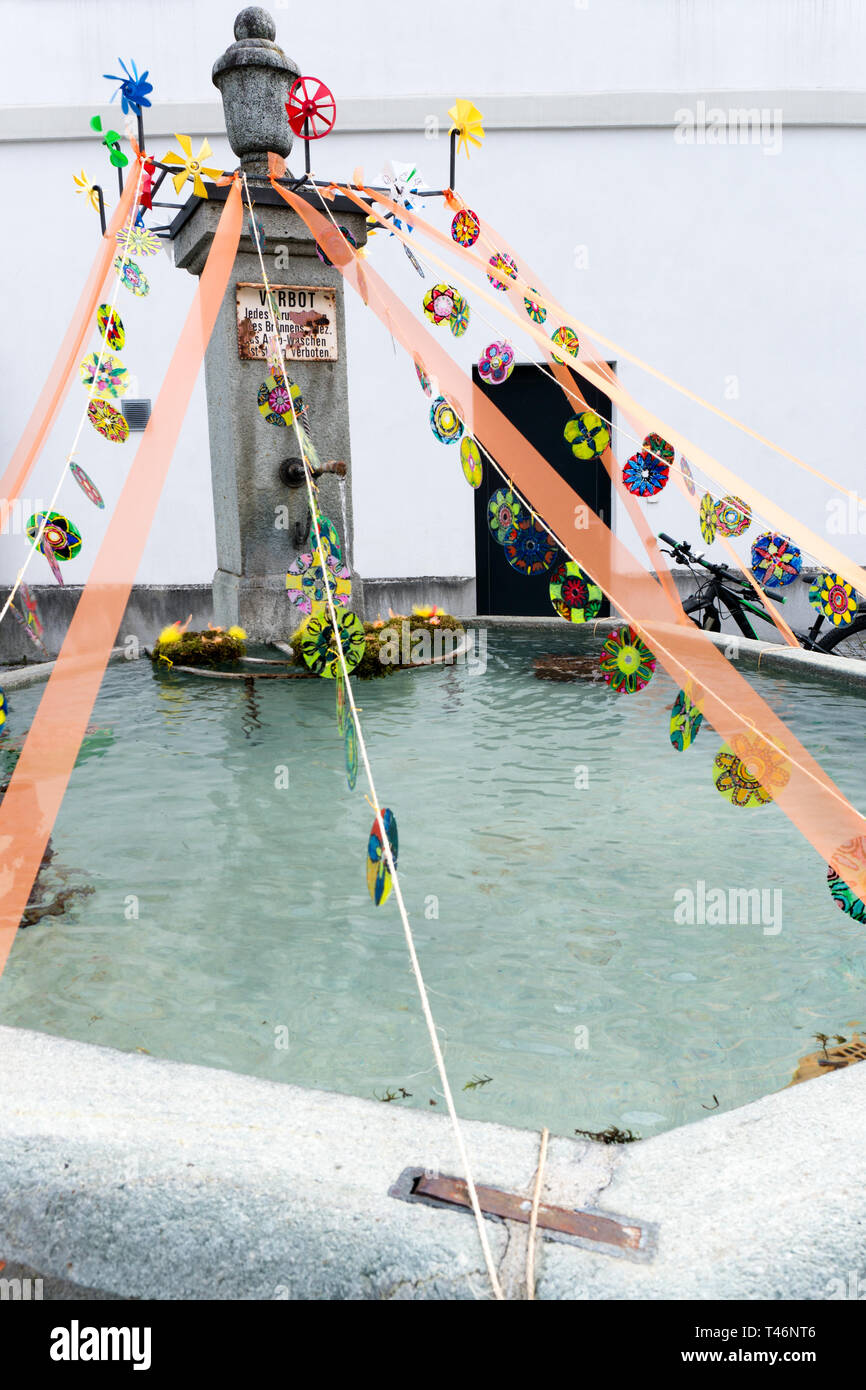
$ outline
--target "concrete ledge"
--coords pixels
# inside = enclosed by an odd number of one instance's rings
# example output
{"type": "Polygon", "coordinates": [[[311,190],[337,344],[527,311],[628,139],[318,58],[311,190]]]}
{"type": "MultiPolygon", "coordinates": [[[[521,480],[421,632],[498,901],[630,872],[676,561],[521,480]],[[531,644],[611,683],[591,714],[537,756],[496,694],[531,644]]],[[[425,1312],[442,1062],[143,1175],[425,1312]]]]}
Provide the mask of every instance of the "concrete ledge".
{"type": "MultiPolygon", "coordinates": [[[[462,1299],[488,1295],[471,1215],[397,1201],[388,1192],[406,1166],[459,1175],[448,1117],[70,1042],[28,1031],[0,1027],[0,1256],[83,1290],[109,1289],[124,1297],[171,1299],[462,1299]]],[[[640,1262],[543,1239],[538,1258],[538,1297],[548,1299],[823,1298],[831,1280],[862,1269],[866,1203],[862,1156],[866,1139],[866,1067],[856,1066],[641,1143],[612,1147],[560,1138],[551,1140],[543,1198],[558,1205],[594,1208],[658,1227],[656,1256],[640,1262]]],[[[466,1121],[465,1134],[478,1182],[529,1195],[537,1161],[538,1135],[493,1124],[466,1121]]],[[[510,1297],[522,1298],[526,1227],[490,1221],[489,1240],[510,1297]]]]}

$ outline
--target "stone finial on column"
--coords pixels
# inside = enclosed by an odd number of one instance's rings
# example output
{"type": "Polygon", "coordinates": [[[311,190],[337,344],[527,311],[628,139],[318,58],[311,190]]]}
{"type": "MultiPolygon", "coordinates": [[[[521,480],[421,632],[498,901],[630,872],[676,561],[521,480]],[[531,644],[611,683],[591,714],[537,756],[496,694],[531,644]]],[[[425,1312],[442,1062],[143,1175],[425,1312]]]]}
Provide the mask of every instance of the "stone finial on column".
{"type": "Polygon", "coordinates": [[[231,147],[249,174],[267,175],[267,155],[270,150],[286,158],[291,151],[293,140],[285,109],[289,89],[301,71],[275,42],[276,27],[270,12],[256,5],[244,8],[235,19],[234,30],[236,40],[214,64],[212,78],[222,97],[227,134],[231,147]]]}

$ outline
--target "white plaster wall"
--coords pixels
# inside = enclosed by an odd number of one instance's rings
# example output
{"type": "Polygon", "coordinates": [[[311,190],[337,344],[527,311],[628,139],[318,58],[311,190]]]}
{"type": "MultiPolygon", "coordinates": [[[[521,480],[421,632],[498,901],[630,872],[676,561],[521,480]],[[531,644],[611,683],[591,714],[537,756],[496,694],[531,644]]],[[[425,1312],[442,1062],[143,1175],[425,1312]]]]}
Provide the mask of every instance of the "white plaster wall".
{"type": "MultiPolygon", "coordinates": [[[[482,152],[458,164],[458,188],[511,242],[577,316],[717,405],[861,492],[866,409],[856,388],[864,355],[863,170],[866,128],[784,127],[779,153],[751,146],[683,146],[669,129],[491,130],[482,152]]],[[[588,9],[562,0],[468,8],[456,0],[414,7],[372,0],[362,7],[341,2],[324,6],[273,6],[280,42],[302,67],[328,79],[338,98],[425,94],[444,125],[453,97],[516,92],[671,92],[671,118],[683,91],[752,90],[758,95],[807,88],[862,89],[866,55],[866,7],[851,0],[715,0],[589,0],[588,9]]],[[[412,364],[350,291],[348,312],[357,566],[367,576],[466,575],[474,570],[472,501],[455,453],[434,441],[412,364]]],[[[212,102],[211,63],[229,42],[238,0],[34,0],[28,5],[1,3],[0,90],[4,104],[80,105],[110,114],[102,72],[116,71],[117,54],[150,68],[157,102],[212,102]]],[[[0,383],[0,449],[7,458],[32,408],[95,251],[95,216],[74,193],[73,172],[108,173],[83,118],[81,139],[0,144],[5,213],[0,228],[4,321],[0,383]]],[[[199,381],[138,580],[153,583],[209,581],[215,566],[203,384],[199,381]]],[[[614,349],[623,383],[639,398],[821,531],[826,521],[827,489],[631,366],[614,349]]],[[[143,302],[119,292],[129,338],[124,359],[138,377],[138,393],[155,398],[195,284],[162,255],[145,266],[154,290],[143,302]]],[[[360,164],[371,178],[388,158],[415,161],[434,187],[447,180],[447,140],[429,141],[418,131],[334,135],[313,149],[318,172],[346,178],[360,164]]],[[[83,393],[75,386],[27,492],[34,500],[50,496],[77,425],[83,393]]],[[[132,452],[104,442],[85,424],[80,457],[113,505],[132,452]]],[[[370,259],[419,310],[424,287],[394,241],[380,235],[371,244],[370,259]]],[[[106,523],[69,481],[61,500],[85,531],[86,548],[68,578],[82,580],[106,523]]],[[[696,519],[671,489],[646,509],[654,527],[696,539],[696,519]]],[[[493,333],[477,300],[471,334],[452,347],[468,368],[493,333]]],[[[0,541],[0,578],[8,581],[20,564],[23,541],[14,535],[0,541]]],[[[224,136],[211,132],[218,163],[233,164],[224,136]]],[[[628,545],[639,546],[626,519],[617,514],[617,530],[628,545]]],[[[623,433],[615,440],[624,459],[635,444],[623,433]]],[[[432,202],[427,213],[445,227],[444,210],[432,202]]],[[[855,536],[848,547],[864,558],[866,540],[855,536]]],[[[159,156],[173,141],[162,137],[153,144],[159,156]]]]}

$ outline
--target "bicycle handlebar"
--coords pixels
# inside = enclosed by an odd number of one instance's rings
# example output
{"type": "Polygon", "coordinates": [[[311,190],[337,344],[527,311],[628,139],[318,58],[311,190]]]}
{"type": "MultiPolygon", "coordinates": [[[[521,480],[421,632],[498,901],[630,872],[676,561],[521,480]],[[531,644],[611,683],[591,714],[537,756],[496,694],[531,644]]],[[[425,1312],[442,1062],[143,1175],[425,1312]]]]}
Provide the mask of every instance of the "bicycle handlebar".
{"type": "MultiPolygon", "coordinates": [[[[696,563],[709,571],[734,583],[742,584],[746,588],[750,587],[747,580],[741,580],[735,575],[731,573],[727,565],[717,565],[706,560],[702,557],[692,553],[689,542],[678,542],[665,533],[659,533],[659,538],[672,547],[674,558],[683,560],[688,564],[696,563]]],[[[761,594],[780,604],[784,603],[784,598],[762,587],[761,594]]]]}

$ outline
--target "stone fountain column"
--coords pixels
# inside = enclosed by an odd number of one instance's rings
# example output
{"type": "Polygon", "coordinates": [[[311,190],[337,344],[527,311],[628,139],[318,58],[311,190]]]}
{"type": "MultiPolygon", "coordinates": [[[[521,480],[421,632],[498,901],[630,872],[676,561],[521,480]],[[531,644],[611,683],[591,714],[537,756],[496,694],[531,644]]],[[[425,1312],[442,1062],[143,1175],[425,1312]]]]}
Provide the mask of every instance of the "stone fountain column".
{"type": "MultiPolygon", "coordinates": [[[[239,328],[239,296],[242,321],[259,300],[261,271],[247,211],[234,269],[204,361],[218,565],[212,586],[216,622],[224,626],[239,622],[255,640],[286,640],[300,619],[285,595],[285,572],[298,554],[308,549],[309,511],[294,429],[276,427],[266,421],[257,406],[257,391],[271,370],[255,337],[256,318],[239,328]]],[[[264,8],[252,5],[236,16],[234,41],[214,65],[213,80],[222,96],[228,140],[249,182],[269,280],[289,311],[297,304],[301,323],[296,347],[304,356],[286,362],[287,373],[303,394],[313,440],[321,460],[343,462],[347,470],[325,473],[319,480],[319,508],[338,526],[345,561],[352,570],[353,535],[346,343],[342,275],[318,257],[315,243],[304,224],[267,183],[267,152],[290,156],[293,140],[284,105],[299,69],[275,42],[275,21],[264,8]]],[[[207,200],[192,196],[176,218],[171,231],[175,266],[198,276],[203,270],[227,190],[215,188],[207,200]]],[[[361,246],[366,240],[365,218],[349,200],[337,199],[329,209],[361,246]]],[[[316,194],[308,194],[310,203],[322,208],[316,194]]]]}

